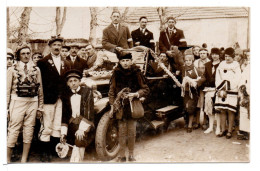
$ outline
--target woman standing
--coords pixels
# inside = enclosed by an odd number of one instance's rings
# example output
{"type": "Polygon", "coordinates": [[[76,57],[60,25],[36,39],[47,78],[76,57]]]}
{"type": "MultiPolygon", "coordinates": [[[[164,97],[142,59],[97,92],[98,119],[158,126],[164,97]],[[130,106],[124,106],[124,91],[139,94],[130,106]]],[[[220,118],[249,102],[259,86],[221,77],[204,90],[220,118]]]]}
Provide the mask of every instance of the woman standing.
{"type": "Polygon", "coordinates": [[[226,134],[226,138],[228,139],[232,137],[232,129],[235,116],[235,114],[237,111],[238,86],[241,78],[241,71],[240,66],[238,62],[234,61],[235,53],[234,49],[230,47],[230,48],[225,49],[225,60],[220,63],[218,69],[217,67],[216,76],[216,85],[217,93],[215,101],[215,105],[214,105],[216,110],[220,110],[221,126],[221,131],[219,135],[221,137],[226,134]],[[226,126],[227,114],[228,116],[228,130],[226,130],[226,126]]]}
{"type": "Polygon", "coordinates": [[[217,125],[216,134],[219,134],[220,132],[220,118],[219,114],[215,113],[213,109],[213,104],[212,97],[214,97],[215,91],[215,78],[217,67],[219,66],[220,62],[220,50],[217,48],[212,48],[211,51],[211,55],[212,61],[209,62],[205,64],[205,74],[206,82],[204,83],[205,87],[204,91],[206,91],[205,96],[205,104],[204,111],[209,118],[209,128],[203,133],[209,133],[213,131],[214,118],[216,115],[217,125]],[[213,115],[216,114],[215,116],[213,115]]]}

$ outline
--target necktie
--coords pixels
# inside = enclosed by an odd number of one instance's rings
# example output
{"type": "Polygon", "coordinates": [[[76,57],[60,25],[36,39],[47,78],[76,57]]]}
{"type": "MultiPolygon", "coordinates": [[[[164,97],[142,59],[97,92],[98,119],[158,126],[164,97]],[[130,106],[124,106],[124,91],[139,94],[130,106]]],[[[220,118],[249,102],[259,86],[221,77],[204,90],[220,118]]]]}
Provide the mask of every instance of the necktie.
{"type": "Polygon", "coordinates": [[[24,67],[24,71],[27,76],[28,71],[27,68],[27,64],[25,64],[24,67]]]}
{"type": "Polygon", "coordinates": [[[115,27],[118,32],[118,24],[115,24],[115,27]]]}
{"type": "Polygon", "coordinates": [[[143,34],[145,34],[145,29],[142,29],[143,34]]]}
{"type": "Polygon", "coordinates": [[[172,34],[172,30],[170,30],[169,34],[170,32],[170,37],[172,34]]]}

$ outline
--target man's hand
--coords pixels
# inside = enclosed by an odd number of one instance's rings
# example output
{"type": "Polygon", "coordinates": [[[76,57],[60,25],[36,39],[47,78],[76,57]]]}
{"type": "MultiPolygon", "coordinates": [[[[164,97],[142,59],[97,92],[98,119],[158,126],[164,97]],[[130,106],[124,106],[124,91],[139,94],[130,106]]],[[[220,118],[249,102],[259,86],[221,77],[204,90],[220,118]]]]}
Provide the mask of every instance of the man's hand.
{"type": "Polygon", "coordinates": [[[39,119],[43,116],[43,111],[41,111],[37,110],[36,114],[36,118],[39,119]]]}
{"type": "Polygon", "coordinates": [[[119,51],[122,51],[124,49],[121,47],[116,47],[115,49],[119,51]]]}
{"type": "Polygon", "coordinates": [[[129,93],[128,96],[129,100],[132,101],[134,97],[138,98],[139,96],[140,95],[136,92],[137,93],[129,93]]]}
{"type": "Polygon", "coordinates": [[[172,51],[166,51],[166,53],[168,56],[172,56],[172,51]]]}
{"type": "Polygon", "coordinates": [[[178,69],[176,72],[176,75],[179,75],[180,73],[180,71],[178,69]]]}
{"type": "Polygon", "coordinates": [[[66,142],[66,135],[62,134],[60,140],[61,143],[65,144],[66,142]]]}
{"type": "Polygon", "coordinates": [[[84,131],[82,130],[77,130],[75,134],[76,138],[81,141],[83,140],[84,136],[84,131]]]}

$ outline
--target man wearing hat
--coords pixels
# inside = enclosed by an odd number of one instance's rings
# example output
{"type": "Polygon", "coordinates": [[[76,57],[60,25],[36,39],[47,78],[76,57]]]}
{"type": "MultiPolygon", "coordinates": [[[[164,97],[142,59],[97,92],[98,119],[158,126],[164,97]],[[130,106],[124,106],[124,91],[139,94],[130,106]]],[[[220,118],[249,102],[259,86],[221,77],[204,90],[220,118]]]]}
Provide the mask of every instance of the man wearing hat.
{"type": "Polygon", "coordinates": [[[66,57],[66,60],[69,61],[72,69],[75,69],[81,72],[82,74],[83,72],[83,70],[88,68],[87,61],[85,59],[81,58],[77,55],[80,48],[78,44],[74,43],[70,46],[70,55],[66,57]]]}
{"type": "Polygon", "coordinates": [[[149,88],[146,83],[143,75],[138,67],[134,64],[132,64],[132,53],[116,53],[119,60],[119,64],[114,70],[110,83],[110,87],[108,95],[109,97],[109,102],[111,106],[110,116],[113,117],[114,104],[118,94],[121,90],[127,87],[131,89],[127,97],[128,97],[126,102],[124,102],[124,106],[121,110],[123,115],[116,114],[115,118],[118,120],[119,132],[119,140],[120,148],[119,153],[118,162],[125,162],[126,160],[125,152],[126,144],[126,139],[128,142],[129,155],[128,160],[131,161],[135,161],[134,154],[134,150],[136,131],[136,119],[132,118],[129,100],[131,101],[134,98],[139,98],[147,96],[149,92],[149,88]]]}
{"type": "Polygon", "coordinates": [[[139,19],[140,26],[139,28],[131,32],[132,38],[133,38],[133,42],[134,46],[143,46],[153,49],[151,50],[155,50],[154,43],[153,33],[149,31],[146,27],[148,21],[147,17],[143,16],[139,19]]]}
{"type": "Polygon", "coordinates": [[[9,123],[8,123],[7,146],[7,162],[10,163],[12,151],[15,146],[20,130],[22,130],[23,134],[23,152],[21,162],[23,163],[27,162],[27,160],[32,141],[35,123],[36,115],[40,115],[43,110],[43,91],[42,84],[41,73],[38,67],[30,60],[31,56],[31,48],[27,44],[23,44],[18,46],[16,54],[17,63],[10,67],[7,72],[7,105],[8,117],[9,123]]]}
{"type": "Polygon", "coordinates": [[[80,87],[80,82],[82,77],[82,73],[78,70],[72,69],[65,74],[67,82],[67,86],[69,87],[68,91],[62,96],[62,103],[63,101],[62,110],[62,116],[61,139],[62,143],[66,142],[71,145],[77,145],[73,148],[79,148],[80,156],[76,157],[80,160],[76,160],[75,153],[76,149],[72,151],[71,162],[78,162],[82,161],[84,157],[85,147],[91,143],[94,138],[94,134],[93,132],[95,127],[94,124],[94,104],[93,93],[92,89],[86,86],[82,85],[80,87]]]}
{"type": "Polygon", "coordinates": [[[14,56],[13,52],[9,47],[7,50],[7,69],[13,65],[14,61],[14,56]]]}
{"type": "Polygon", "coordinates": [[[67,59],[65,58],[69,55],[70,47],[70,46],[63,45],[61,49],[60,54],[62,58],[63,59],[67,59]]]}
{"type": "Polygon", "coordinates": [[[115,49],[125,49],[132,48],[133,46],[133,42],[129,29],[126,25],[122,25],[120,22],[121,18],[120,12],[118,11],[113,11],[111,15],[111,17],[112,23],[103,30],[102,43],[103,48],[114,53],[115,53],[115,49]]]}
{"type": "Polygon", "coordinates": [[[184,35],[183,30],[178,29],[175,27],[176,21],[174,17],[168,17],[167,20],[168,27],[164,30],[160,32],[159,43],[159,47],[160,53],[166,53],[167,55],[171,53],[170,49],[172,45],[173,46],[182,47],[186,47],[187,45],[184,35]]]}
{"type": "Polygon", "coordinates": [[[41,71],[43,87],[44,99],[44,104],[43,108],[44,108],[43,120],[39,134],[39,139],[43,142],[42,146],[43,152],[42,161],[46,160],[50,161],[50,150],[54,152],[55,146],[59,141],[61,135],[60,134],[61,125],[62,107],[61,94],[65,91],[66,87],[66,81],[64,75],[67,71],[71,69],[70,63],[60,57],[60,51],[62,46],[63,38],[57,36],[53,36],[49,41],[48,45],[49,45],[51,53],[42,59],[37,62],[38,66],[41,71]]]}

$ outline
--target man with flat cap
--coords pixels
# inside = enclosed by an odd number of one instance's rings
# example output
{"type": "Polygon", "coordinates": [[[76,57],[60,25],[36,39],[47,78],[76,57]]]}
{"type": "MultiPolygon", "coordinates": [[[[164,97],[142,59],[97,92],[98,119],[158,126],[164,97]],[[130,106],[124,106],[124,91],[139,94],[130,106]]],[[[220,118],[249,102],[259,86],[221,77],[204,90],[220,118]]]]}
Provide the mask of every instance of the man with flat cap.
{"type": "Polygon", "coordinates": [[[80,46],[78,44],[74,43],[70,46],[70,55],[66,57],[66,60],[70,62],[72,70],[73,69],[75,69],[81,72],[82,74],[84,69],[88,69],[88,65],[86,60],[82,58],[81,58],[77,55],[80,48],[80,46]]]}
{"type": "Polygon", "coordinates": [[[120,23],[121,17],[120,12],[118,11],[113,11],[111,15],[111,17],[112,23],[103,30],[102,43],[103,48],[114,53],[115,53],[115,49],[121,50],[124,49],[128,49],[133,47],[133,43],[131,35],[128,27],[127,26],[120,23]]]}
{"type": "Polygon", "coordinates": [[[50,155],[50,151],[55,152],[55,145],[59,142],[61,134],[60,132],[61,130],[62,105],[61,96],[62,92],[64,92],[66,88],[66,81],[64,75],[67,71],[71,69],[70,63],[60,57],[60,51],[62,46],[63,38],[58,36],[52,36],[48,43],[51,53],[42,59],[37,63],[41,71],[43,88],[44,100],[44,104],[43,108],[44,110],[42,123],[41,128],[39,132],[39,138],[42,142],[42,146],[43,152],[42,161],[51,160],[50,155]]]}

